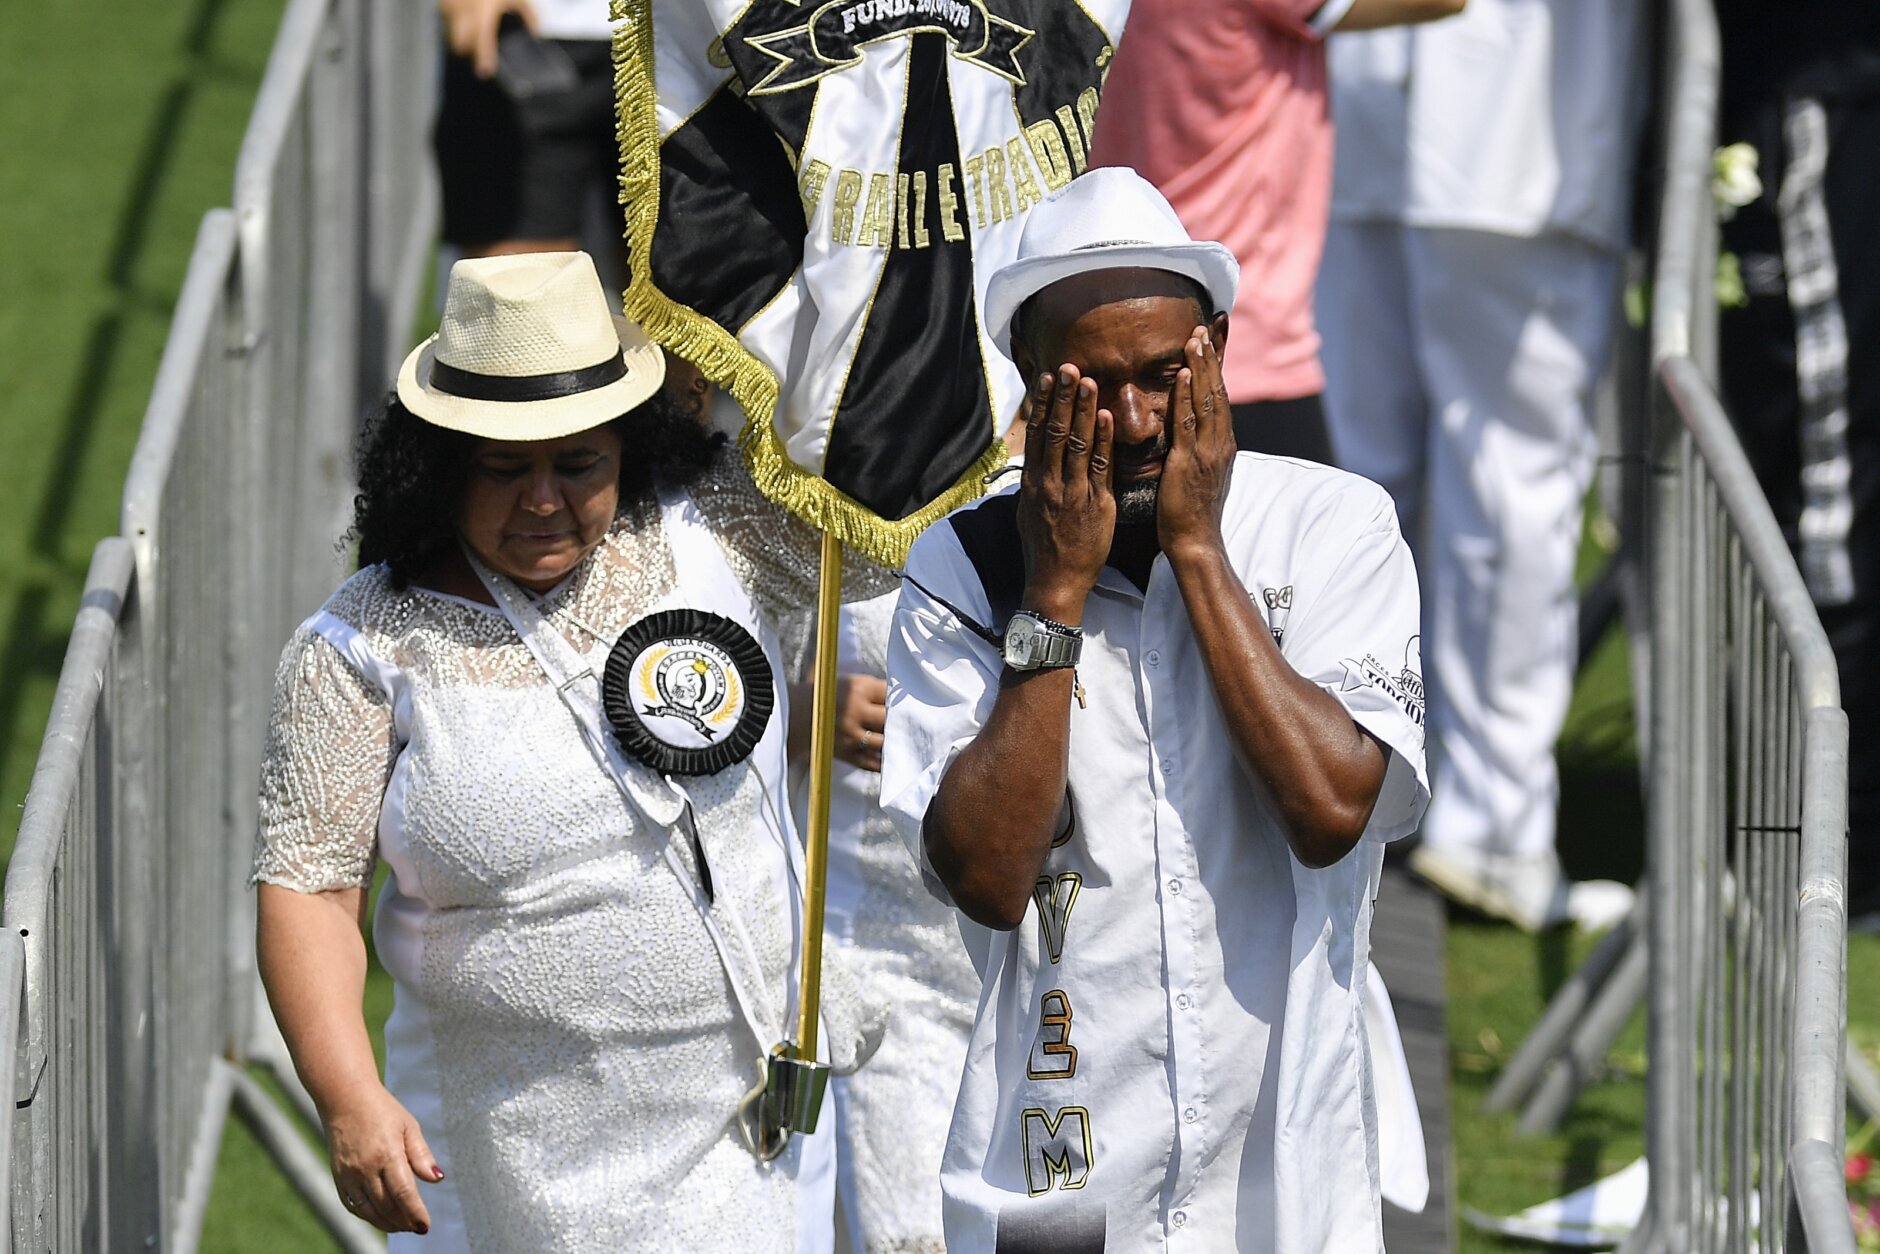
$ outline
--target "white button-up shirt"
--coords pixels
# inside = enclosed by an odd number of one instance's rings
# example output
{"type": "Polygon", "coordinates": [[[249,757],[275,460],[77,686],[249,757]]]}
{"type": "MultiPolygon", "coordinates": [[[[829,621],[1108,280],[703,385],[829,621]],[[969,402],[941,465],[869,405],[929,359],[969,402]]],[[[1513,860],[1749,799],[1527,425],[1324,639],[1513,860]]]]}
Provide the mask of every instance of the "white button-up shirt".
{"type": "MultiPolygon", "coordinates": [[[[1382,842],[1412,831],[1426,802],[1416,576],[1389,498],[1369,481],[1311,463],[1240,454],[1222,524],[1229,558],[1293,668],[1320,685],[1391,749],[1387,777],[1364,841],[1337,865],[1317,871],[1300,865],[1231,738],[1170,565],[1158,556],[1144,591],[1107,567],[1086,605],[1080,679],[1088,705],[1070,708],[1069,817],[1039,876],[1026,923],[1008,934],[960,921],[984,984],[942,1172],[949,1249],[1361,1251],[1381,1249],[1375,1123],[1361,997],[1382,842]]],[[[883,796],[926,867],[919,824],[948,766],[991,715],[1002,664],[997,648],[965,622],[998,633],[1014,596],[1011,562],[987,561],[989,535],[1015,554],[1011,489],[931,528],[913,548],[892,635],[883,796]]]]}
{"type": "Polygon", "coordinates": [[[1385,220],[1423,227],[1472,229],[1519,236],[1559,230],[1611,249],[1624,247],[1630,210],[1633,156],[1643,115],[1646,6],[1637,0],[1471,0],[1462,14],[1431,24],[1336,35],[1329,43],[1333,114],[1338,134],[1331,215],[1334,221],[1385,220]]]}

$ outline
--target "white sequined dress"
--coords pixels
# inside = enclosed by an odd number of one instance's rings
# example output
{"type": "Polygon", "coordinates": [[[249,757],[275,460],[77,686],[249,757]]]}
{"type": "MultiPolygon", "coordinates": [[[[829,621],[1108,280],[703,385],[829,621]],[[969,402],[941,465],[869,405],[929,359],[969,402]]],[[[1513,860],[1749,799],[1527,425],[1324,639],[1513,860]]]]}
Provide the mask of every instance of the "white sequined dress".
{"type": "MultiPolygon", "coordinates": [[[[775,1164],[760,1164],[744,1147],[733,1116],[768,1046],[745,1022],[694,900],[663,857],[669,843],[697,878],[691,842],[676,830],[650,830],[599,767],[552,685],[499,609],[416,588],[394,590],[383,567],[357,573],[295,635],[283,655],[264,763],[255,880],[308,892],[368,885],[379,857],[392,871],[374,922],[378,955],[395,980],[396,1006],[386,1031],[388,1087],[417,1117],[448,1178],[422,1190],[434,1222],[430,1236],[393,1238],[413,1251],[783,1251],[828,1248],[833,1174],[828,1135],[798,1140],[775,1164]]],[[[774,856],[779,827],[795,839],[782,805],[782,691],[765,741],[742,767],[686,781],[718,895],[711,911],[721,930],[747,929],[779,1032],[790,1001],[794,887],[774,856]]],[[[623,514],[597,551],[539,606],[544,618],[600,669],[621,630],[678,595],[668,517],[652,504],[623,514]]],[[[721,465],[691,490],[731,568],[765,608],[803,603],[814,576],[814,540],[789,532],[736,468],[721,465]]]]}

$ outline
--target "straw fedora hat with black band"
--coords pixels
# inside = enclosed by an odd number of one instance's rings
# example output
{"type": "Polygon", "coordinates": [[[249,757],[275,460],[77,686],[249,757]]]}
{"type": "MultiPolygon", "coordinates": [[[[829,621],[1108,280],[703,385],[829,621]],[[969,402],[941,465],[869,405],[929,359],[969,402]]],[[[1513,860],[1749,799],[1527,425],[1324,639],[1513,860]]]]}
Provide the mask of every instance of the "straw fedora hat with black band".
{"type": "Polygon", "coordinates": [[[1087,272],[1114,269],[1151,269],[1178,273],[1199,282],[1213,306],[1204,316],[1233,309],[1240,267],[1232,251],[1218,242],[1193,240],[1162,193],[1133,169],[1105,167],[1088,171],[1051,194],[1027,217],[1015,259],[994,273],[989,282],[984,307],[986,329],[995,345],[1010,359],[1012,322],[1025,302],[1051,284],[1087,272]]]}
{"type": "Polygon", "coordinates": [[[440,330],[412,351],[401,366],[396,389],[400,402],[414,415],[434,425],[484,438],[507,441],[538,441],[562,437],[605,424],[639,406],[661,388],[665,367],[663,354],[638,327],[611,312],[592,259],[584,252],[526,254],[459,260],[451,269],[440,330]]]}

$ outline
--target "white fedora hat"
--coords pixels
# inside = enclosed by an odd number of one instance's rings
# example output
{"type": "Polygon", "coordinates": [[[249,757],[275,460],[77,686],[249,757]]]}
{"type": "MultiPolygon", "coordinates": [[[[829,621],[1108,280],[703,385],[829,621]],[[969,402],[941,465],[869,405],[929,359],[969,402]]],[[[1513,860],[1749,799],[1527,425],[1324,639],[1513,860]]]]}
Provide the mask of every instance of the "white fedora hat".
{"type": "Polygon", "coordinates": [[[410,412],[432,424],[486,438],[510,441],[555,439],[604,424],[634,409],[657,391],[664,377],[664,355],[637,326],[612,314],[591,257],[582,251],[463,259],[452,266],[440,330],[407,355],[397,379],[397,397],[410,412]]]}
{"type": "Polygon", "coordinates": [[[1023,230],[1016,259],[993,274],[985,301],[985,324],[997,347],[1010,358],[1012,319],[1028,299],[1055,282],[1096,270],[1136,268],[1170,271],[1196,280],[1214,304],[1208,315],[1233,308],[1240,268],[1232,252],[1220,243],[1193,240],[1161,192],[1131,168],[1107,167],[1088,171],[1049,196],[1030,213],[1023,230]]]}

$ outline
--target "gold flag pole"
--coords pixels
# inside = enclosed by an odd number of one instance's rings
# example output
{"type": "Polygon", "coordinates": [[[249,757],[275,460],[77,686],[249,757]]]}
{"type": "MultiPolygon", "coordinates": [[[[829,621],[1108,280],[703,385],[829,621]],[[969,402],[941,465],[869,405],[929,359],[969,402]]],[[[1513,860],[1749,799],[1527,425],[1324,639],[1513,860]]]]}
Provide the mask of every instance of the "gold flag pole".
{"type": "Polygon", "coordinates": [[[808,825],[805,836],[804,915],[798,1022],[794,1038],[778,1044],[766,1059],[763,1080],[740,1105],[740,1121],[754,1152],[767,1161],[781,1153],[794,1133],[815,1133],[830,1072],[828,1065],[817,1060],[829,825],[836,728],[837,648],[841,594],[843,545],[835,535],[825,532],[822,538],[815,655],[808,825]]]}
{"type": "Polygon", "coordinates": [[[808,821],[805,842],[805,913],[799,1008],[796,1042],[801,1058],[814,1061],[817,1050],[831,799],[836,728],[838,631],[841,596],[843,545],[835,535],[826,531],[822,537],[814,674],[813,724],[811,746],[808,821]]]}

